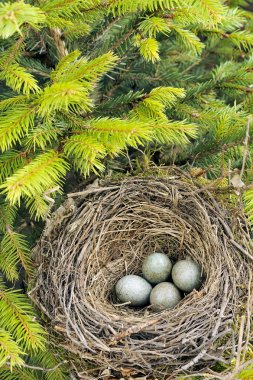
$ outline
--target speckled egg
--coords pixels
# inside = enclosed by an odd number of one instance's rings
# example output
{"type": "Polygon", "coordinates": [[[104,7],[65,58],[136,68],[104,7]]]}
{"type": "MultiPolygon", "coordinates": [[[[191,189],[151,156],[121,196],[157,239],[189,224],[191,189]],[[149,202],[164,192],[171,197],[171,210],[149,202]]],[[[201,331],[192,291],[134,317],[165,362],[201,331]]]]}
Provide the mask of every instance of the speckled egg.
{"type": "Polygon", "coordinates": [[[157,284],[166,280],[167,280],[171,272],[172,267],[172,263],[167,255],[163,253],[156,252],[147,256],[143,263],[142,268],[142,273],[146,280],[153,284],[157,284]]]}
{"type": "Polygon", "coordinates": [[[139,276],[135,275],[126,275],[120,279],[117,283],[115,288],[116,294],[119,300],[123,303],[127,302],[131,302],[131,305],[138,306],[144,306],[148,304],[151,291],[152,287],[145,279],[139,276]]]}
{"type": "Polygon", "coordinates": [[[173,266],[172,271],[172,278],[175,285],[180,289],[186,292],[190,292],[194,289],[198,289],[201,285],[201,267],[196,263],[191,260],[180,260],[173,266]]]}
{"type": "Polygon", "coordinates": [[[152,309],[156,311],[161,311],[167,309],[173,308],[175,306],[179,303],[181,299],[181,295],[179,291],[174,284],[173,284],[169,282],[162,282],[154,287],[150,295],[150,304],[152,305],[152,309]]]}

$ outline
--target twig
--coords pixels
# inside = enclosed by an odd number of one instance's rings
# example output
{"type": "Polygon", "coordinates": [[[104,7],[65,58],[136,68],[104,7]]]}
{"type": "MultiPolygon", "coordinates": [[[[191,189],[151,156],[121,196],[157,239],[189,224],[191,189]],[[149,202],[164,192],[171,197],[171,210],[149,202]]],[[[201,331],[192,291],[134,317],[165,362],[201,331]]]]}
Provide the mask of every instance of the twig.
{"type": "Polygon", "coordinates": [[[229,241],[237,248],[245,255],[252,260],[253,260],[253,256],[248,253],[244,248],[235,241],[232,239],[229,241]]]}
{"type": "Polygon", "coordinates": [[[52,28],[51,31],[51,35],[53,39],[54,40],[58,55],[59,59],[61,59],[65,57],[68,53],[68,51],[66,47],[65,43],[62,39],[62,33],[60,29],[58,28],[52,28]]]}
{"type": "Polygon", "coordinates": [[[239,366],[237,371],[235,370],[231,372],[228,373],[226,377],[224,377],[224,380],[228,380],[235,379],[235,377],[233,376],[235,376],[243,370],[249,366],[253,363],[253,359],[251,360],[250,360],[244,363],[239,366]]]}
{"type": "Polygon", "coordinates": [[[238,372],[238,369],[240,364],[240,360],[242,345],[243,337],[245,322],[245,315],[242,315],[241,320],[240,329],[239,333],[238,344],[236,360],[235,371],[238,372]]]}
{"type": "Polygon", "coordinates": [[[228,186],[229,200],[231,203],[231,159],[229,159],[228,162],[228,186]]]}
{"type": "Polygon", "coordinates": [[[194,190],[190,192],[185,192],[182,194],[187,195],[194,195],[199,193],[204,192],[208,190],[213,190],[217,189],[214,185],[222,179],[224,177],[220,177],[212,181],[205,186],[201,187],[198,189],[194,190]]]}
{"type": "MultiPolygon", "coordinates": [[[[52,368],[46,368],[35,366],[30,365],[26,364],[27,363],[22,364],[22,368],[23,367],[36,370],[46,372],[51,372],[55,370],[64,364],[69,363],[67,362],[69,361],[65,360],[59,363],[55,366],[52,368]]],[[[10,363],[8,362],[5,363],[10,366],[10,363]]]]}
{"type": "Polygon", "coordinates": [[[17,228],[16,229],[17,232],[21,232],[21,231],[29,226],[28,222],[26,221],[25,221],[17,228]]]}
{"type": "Polygon", "coordinates": [[[130,157],[127,148],[126,151],[126,157],[127,157],[131,172],[132,174],[134,171],[133,166],[131,162],[131,158],[130,157]]]}
{"type": "Polygon", "coordinates": [[[124,331],[118,334],[111,339],[109,343],[110,346],[117,344],[117,342],[128,336],[129,336],[132,334],[137,333],[143,330],[144,328],[149,327],[155,324],[165,317],[164,316],[160,316],[160,317],[149,321],[136,326],[131,327],[124,331]]]}
{"type": "Polygon", "coordinates": [[[251,121],[249,116],[246,127],[246,131],[245,138],[243,142],[244,148],[243,155],[243,159],[242,166],[240,174],[240,178],[242,178],[244,173],[246,162],[246,161],[248,154],[248,147],[249,135],[250,123],[251,121]]]}
{"type": "MultiPolygon", "coordinates": [[[[214,328],[211,335],[211,338],[213,338],[217,335],[221,322],[224,317],[224,313],[228,302],[229,301],[228,292],[229,283],[228,285],[228,280],[226,277],[225,282],[225,284],[223,292],[224,292],[223,298],[218,319],[214,328]]],[[[194,365],[202,358],[205,356],[208,350],[208,346],[213,342],[209,341],[209,344],[204,349],[200,351],[200,353],[196,356],[189,362],[187,363],[183,366],[180,369],[184,371],[187,370],[194,365]]]]}
{"type": "Polygon", "coordinates": [[[245,360],[246,356],[247,353],[250,335],[251,327],[251,319],[253,302],[252,291],[251,293],[252,285],[252,274],[253,273],[249,272],[248,290],[247,309],[247,320],[246,329],[247,333],[246,334],[245,333],[246,337],[244,344],[244,348],[242,358],[242,362],[244,363],[246,359],[245,360]]]}
{"type": "Polygon", "coordinates": [[[217,217],[220,222],[222,225],[226,233],[230,239],[234,241],[233,238],[234,240],[234,236],[230,228],[227,224],[226,221],[225,221],[220,217],[219,216],[217,217]]]}
{"type": "Polygon", "coordinates": [[[109,186],[109,187],[91,188],[84,191],[74,193],[70,193],[66,195],[70,198],[73,197],[85,196],[91,193],[103,192],[104,191],[110,190],[119,189],[119,186],[109,186]]]}

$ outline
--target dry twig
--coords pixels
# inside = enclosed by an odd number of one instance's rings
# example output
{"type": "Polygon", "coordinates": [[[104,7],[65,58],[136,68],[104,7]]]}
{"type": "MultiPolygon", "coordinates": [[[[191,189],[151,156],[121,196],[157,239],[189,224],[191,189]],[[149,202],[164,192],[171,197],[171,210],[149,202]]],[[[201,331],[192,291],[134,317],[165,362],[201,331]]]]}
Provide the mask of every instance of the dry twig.
{"type": "Polygon", "coordinates": [[[249,116],[247,123],[246,128],[245,138],[243,142],[244,147],[243,156],[243,160],[240,174],[240,178],[242,178],[244,173],[246,162],[248,154],[248,144],[250,135],[249,134],[251,120],[249,116]]]}

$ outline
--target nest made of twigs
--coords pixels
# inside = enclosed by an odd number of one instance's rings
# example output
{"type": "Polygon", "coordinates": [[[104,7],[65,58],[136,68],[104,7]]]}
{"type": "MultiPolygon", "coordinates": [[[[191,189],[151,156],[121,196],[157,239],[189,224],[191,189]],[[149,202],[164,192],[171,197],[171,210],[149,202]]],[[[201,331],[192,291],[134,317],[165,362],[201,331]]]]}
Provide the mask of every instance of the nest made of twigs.
{"type": "Polygon", "coordinates": [[[39,266],[36,286],[31,293],[32,298],[49,317],[55,330],[61,332],[65,338],[64,347],[96,365],[97,370],[110,367],[115,370],[130,368],[145,374],[155,372],[157,376],[172,372],[185,373],[203,370],[218,360],[229,362],[238,348],[238,317],[244,313],[245,319],[243,342],[245,348],[249,337],[250,304],[252,260],[247,226],[239,214],[229,212],[216,202],[208,191],[202,191],[185,175],[173,170],[166,175],[150,177],[129,177],[122,180],[106,181],[98,187],[91,186],[82,192],[73,194],[48,222],[43,235],[34,251],[39,266]],[[141,266],[144,258],[155,250],[168,254],[172,261],[189,256],[203,268],[204,280],[201,288],[190,293],[173,309],[155,313],[149,308],[138,309],[120,305],[115,296],[114,288],[117,281],[126,274],[141,274],[141,266]]]}

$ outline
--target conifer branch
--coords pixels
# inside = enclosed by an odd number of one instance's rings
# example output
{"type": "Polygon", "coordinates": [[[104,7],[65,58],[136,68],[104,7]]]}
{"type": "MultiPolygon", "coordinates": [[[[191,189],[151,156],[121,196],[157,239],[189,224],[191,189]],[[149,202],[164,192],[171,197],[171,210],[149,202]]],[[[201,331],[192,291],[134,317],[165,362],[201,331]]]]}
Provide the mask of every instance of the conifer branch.
{"type": "Polygon", "coordinates": [[[5,289],[7,288],[0,279],[0,305],[2,312],[0,324],[0,327],[6,329],[15,339],[21,349],[25,351],[29,350],[31,348],[36,351],[44,348],[45,339],[45,335],[42,328],[39,324],[33,317],[33,311],[31,306],[28,302],[27,297],[16,290],[5,289]]]}
{"type": "Polygon", "coordinates": [[[0,25],[1,23],[0,36],[3,38],[7,38],[11,36],[17,32],[22,36],[22,27],[24,24],[28,24],[35,29],[39,28],[40,25],[44,23],[46,19],[44,13],[40,8],[32,6],[23,2],[16,2],[12,3],[0,3],[0,25]]]}
{"type": "Polygon", "coordinates": [[[21,142],[21,138],[28,134],[29,128],[33,126],[34,122],[35,114],[37,107],[36,105],[30,106],[24,105],[20,105],[15,107],[15,111],[11,108],[0,116],[0,150],[5,151],[8,149],[13,147],[17,142],[21,142]]]}
{"type": "Polygon", "coordinates": [[[13,339],[13,338],[9,332],[0,327],[0,367],[8,361],[9,363],[10,369],[17,365],[22,365],[24,364],[23,359],[20,357],[23,353],[21,349],[18,345],[13,339]]]}
{"type": "Polygon", "coordinates": [[[18,272],[17,267],[20,263],[24,269],[29,277],[32,273],[32,262],[29,249],[27,243],[22,235],[15,232],[7,225],[6,231],[1,241],[0,248],[0,266],[1,270],[5,273],[6,277],[11,281],[18,279],[18,272]]]}
{"type": "Polygon", "coordinates": [[[11,176],[6,179],[5,183],[0,186],[0,187],[6,195],[6,197],[12,205],[17,203],[20,206],[21,197],[25,196],[29,198],[33,198],[35,194],[42,194],[47,189],[51,187],[55,187],[56,184],[61,184],[61,179],[65,176],[66,172],[69,167],[68,163],[56,152],[51,149],[47,152],[39,155],[31,162],[26,165],[11,176]]]}

